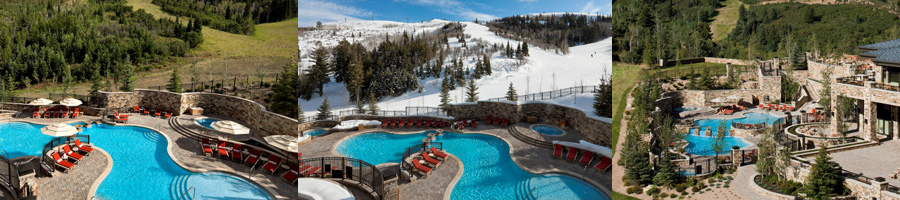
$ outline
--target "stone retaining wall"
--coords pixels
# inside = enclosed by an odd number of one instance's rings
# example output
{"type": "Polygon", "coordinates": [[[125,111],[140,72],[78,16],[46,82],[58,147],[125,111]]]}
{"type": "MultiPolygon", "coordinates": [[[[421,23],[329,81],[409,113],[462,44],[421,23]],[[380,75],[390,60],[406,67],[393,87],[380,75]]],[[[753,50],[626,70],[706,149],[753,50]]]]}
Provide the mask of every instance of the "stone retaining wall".
{"type": "Polygon", "coordinates": [[[844,185],[851,190],[853,195],[858,199],[870,199],[893,200],[900,200],[900,194],[893,193],[886,190],[887,183],[883,182],[873,181],[869,184],[859,181],[852,179],[845,179],[844,185]]]}
{"type": "Polygon", "coordinates": [[[101,92],[101,96],[100,105],[105,105],[111,108],[131,108],[134,106],[148,106],[154,109],[157,108],[174,111],[178,113],[186,113],[186,110],[191,107],[199,107],[204,108],[204,114],[211,114],[229,117],[249,125],[249,128],[262,130],[256,135],[260,138],[274,134],[281,135],[296,135],[298,120],[267,111],[265,107],[253,101],[238,97],[212,93],[174,93],[166,91],[137,89],[133,92],[119,92],[113,93],[101,92]]]}
{"type": "Polygon", "coordinates": [[[664,62],[666,63],[661,63],[663,67],[668,66],[673,66],[677,64],[685,64],[700,63],[704,62],[711,63],[727,64],[730,63],[736,65],[745,65],[747,66],[754,65],[756,61],[725,58],[705,57],[699,57],[697,58],[691,58],[669,61],[664,62]]]}

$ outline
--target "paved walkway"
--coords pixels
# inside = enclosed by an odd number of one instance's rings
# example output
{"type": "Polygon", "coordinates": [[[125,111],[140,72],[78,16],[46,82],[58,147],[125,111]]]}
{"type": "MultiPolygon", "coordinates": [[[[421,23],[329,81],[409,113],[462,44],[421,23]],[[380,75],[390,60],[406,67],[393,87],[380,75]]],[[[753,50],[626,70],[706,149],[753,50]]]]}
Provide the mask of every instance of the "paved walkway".
{"type": "Polygon", "coordinates": [[[460,160],[454,156],[450,156],[431,172],[431,175],[426,178],[420,178],[412,182],[400,181],[400,199],[444,199],[444,197],[449,197],[451,191],[449,188],[454,186],[456,181],[462,173],[462,166],[460,160]],[[422,189],[424,188],[434,188],[432,189],[422,189]]]}
{"type": "MultiPolygon", "coordinates": [[[[900,185],[900,179],[890,178],[890,175],[900,170],[900,157],[892,155],[895,152],[900,152],[900,141],[896,140],[889,140],[877,146],[833,153],[830,154],[832,161],[839,163],[843,169],[856,173],[860,173],[869,178],[882,177],[890,184],[896,186],[900,185]]],[[[812,161],[816,158],[811,156],[808,160],[812,161]]]]}
{"type": "Polygon", "coordinates": [[[753,164],[751,165],[746,165],[738,168],[736,172],[737,175],[733,179],[731,187],[736,188],[740,188],[735,190],[738,195],[745,199],[771,199],[768,197],[760,195],[757,191],[752,188],[755,187],[749,184],[754,184],[752,179],[758,174],[755,170],[757,165],[753,164]]]}
{"type": "Polygon", "coordinates": [[[63,173],[59,168],[54,172],[51,173],[53,177],[44,177],[36,178],[37,188],[37,196],[39,200],[44,199],[48,200],[71,199],[86,199],[91,197],[90,190],[92,186],[102,173],[107,170],[107,167],[111,160],[107,154],[95,148],[94,152],[89,155],[84,157],[80,162],[67,173],[63,173]]]}

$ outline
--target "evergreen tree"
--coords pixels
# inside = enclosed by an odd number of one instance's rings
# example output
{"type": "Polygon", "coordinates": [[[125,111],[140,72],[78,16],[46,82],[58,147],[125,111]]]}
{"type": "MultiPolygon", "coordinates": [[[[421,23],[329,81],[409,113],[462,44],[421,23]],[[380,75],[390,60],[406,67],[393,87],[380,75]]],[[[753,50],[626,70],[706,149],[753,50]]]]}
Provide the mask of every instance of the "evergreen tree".
{"type": "Polygon", "coordinates": [[[523,58],[522,51],[522,49],[521,44],[518,44],[515,52],[515,57],[517,58],[521,58],[519,59],[523,58]]]}
{"type": "Polygon", "coordinates": [[[490,61],[490,59],[487,54],[484,54],[482,59],[483,61],[482,67],[485,69],[484,74],[488,75],[489,77],[492,73],[492,69],[490,61]]]}
{"type": "Polygon", "coordinates": [[[311,70],[309,74],[307,83],[311,85],[320,96],[324,95],[323,94],[323,85],[331,81],[327,74],[329,72],[327,60],[327,52],[324,46],[319,46],[314,52],[314,57],[315,63],[311,70]]]}
{"type": "Polygon", "coordinates": [[[167,86],[167,90],[171,92],[175,92],[177,93],[181,92],[182,87],[180,78],[178,74],[178,69],[176,66],[175,69],[173,71],[170,79],[167,86]]]}
{"type": "Polygon", "coordinates": [[[350,92],[350,99],[361,99],[364,98],[359,96],[362,91],[362,87],[364,83],[364,71],[361,60],[357,58],[350,63],[349,75],[348,79],[349,78],[346,82],[347,91],[350,92]]]}
{"type": "Polygon", "coordinates": [[[134,75],[134,67],[130,64],[123,64],[125,65],[120,65],[120,77],[121,75],[123,81],[122,84],[119,89],[122,91],[127,92],[132,92],[134,88],[134,84],[135,78],[133,77],[134,75]]]}
{"type": "Polygon", "coordinates": [[[477,90],[478,88],[474,81],[475,80],[470,78],[467,85],[466,90],[466,102],[474,102],[478,101],[478,94],[477,90]]]}
{"type": "Polygon", "coordinates": [[[442,82],[441,86],[440,103],[441,101],[440,107],[445,110],[449,104],[450,100],[449,101],[450,93],[449,95],[450,87],[448,82],[448,78],[445,76],[442,82]]]}
{"type": "Polygon", "coordinates": [[[483,69],[481,68],[483,68],[481,60],[477,60],[479,61],[476,61],[475,67],[473,71],[473,77],[476,79],[480,79],[483,69]]]}
{"type": "Polygon", "coordinates": [[[619,164],[625,168],[625,178],[629,180],[633,183],[642,184],[651,182],[653,174],[649,158],[649,145],[641,139],[643,134],[648,134],[647,129],[649,125],[645,112],[634,112],[628,124],[625,141],[622,148],[622,158],[619,164]]]}
{"type": "Polygon", "coordinates": [[[368,110],[370,115],[377,115],[378,113],[378,106],[376,105],[377,101],[375,97],[374,93],[370,93],[369,100],[368,110]]]}
{"type": "MultiPolygon", "coordinates": [[[[272,95],[270,98],[271,103],[268,109],[273,112],[285,116],[297,116],[303,119],[303,115],[302,110],[299,109],[299,105],[298,98],[300,97],[298,69],[297,64],[297,60],[293,60],[293,62],[290,62],[283,67],[283,72],[277,82],[273,83],[272,90],[272,95]]],[[[295,56],[293,59],[297,59],[295,56]]]]}
{"type": "Polygon", "coordinates": [[[92,75],[92,83],[90,87],[89,93],[89,97],[91,98],[90,102],[97,102],[94,100],[99,100],[100,96],[99,92],[103,86],[103,85],[100,80],[101,80],[101,75],[100,77],[99,69],[94,69],[92,75]]]}
{"type": "Polygon", "coordinates": [[[298,118],[298,123],[305,123],[305,115],[302,110],[301,108],[300,110],[300,105],[299,100],[297,106],[298,115],[296,116],[298,116],[297,120],[298,118]]]}
{"type": "Polygon", "coordinates": [[[660,186],[671,187],[677,179],[677,175],[675,171],[675,166],[670,160],[668,156],[662,156],[659,163],[657,171],[653,178],[653,184],[660,186]]]}
{"type": "Polygon", "coordinates": [[[820,98],[818,102],[824,109],[824,113],[830,113],[832,110],[831,84],[832,82],[831,76],[832,74],[832,70],[821,70],[820,74],[821,76],[820,80],[822,85],[821,89],[819,90],[819,94],[820,98]]]}
{"type": "Polygon", "coordinates": [[[829,199],[839,192],[841,192],[843,187],[842,183],[839,179],[838,172],[835,167],[838,167],[837,163],[832,162],[831,158],[826,150],[827,146],[822,146],[819,150],[817,157],[816,155],[815,163],[812,164],[805,186],[805,190],[808,199],[813,199],[820,200],[829,199]]]}
{"type": "Polygon", "coordinates": [[[317,109],[319,113],[316,116],[316,120],[325,120],[330,118],[332,114],[331,113],[330,109],[330,105],[328,101],[328,98],[326,97],[318,109],[317,109]]]}
{"type": "Polygon", "coordinates": [[[523,55],[528,56],[530,56],[528,48],[528,43],[523,41],[522,47],[522,51],[523,55]]]}
{"type": "Polygon", "coordinates": [[[599,88],[596,92],[598,92],[594,96],[594,102],[593,106],[595,110],[595,114],[599,116],[606,117],[612,117],[612,84],[610,78],[601,78],[601,82],[599,88]]]}
{"type": "Polygon", "coordinates": [[[518,96],[514,87],[513,86],[512,82],[510,82],[510,87],[509,85],[508,91],[506,95],[506,98],[508,101],[517,102],[518,96]]]}

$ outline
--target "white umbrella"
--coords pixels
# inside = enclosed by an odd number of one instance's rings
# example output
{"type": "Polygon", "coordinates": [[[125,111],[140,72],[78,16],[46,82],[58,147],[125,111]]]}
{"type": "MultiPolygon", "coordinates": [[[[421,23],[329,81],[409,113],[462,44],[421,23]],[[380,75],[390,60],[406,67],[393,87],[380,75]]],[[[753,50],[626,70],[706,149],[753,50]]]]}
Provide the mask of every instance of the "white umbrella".
{"type": "Polygon", "coordinates": [[[737,100],[742,98],[737,95],[732,95],[726,98],[730,99],[734,99],[737,100]]]}
{"type": "Polygon", "coordinates": [[[60,104],[64,106],[71,107],[78,106],[82,104],[82,101],[72,98],[67,98],[59,102],[60,104]]]}
{"type": "Polygon", "coordinates": [[[717,98],[713,98],[715,99],[710,100],[710,102],[717,103],[723,103],[727,101],[725,98],[719,97],[717,98]]]}
{"type": "Polygon", "coordinates": [[[299,153],[298,142],[298,138],[293,136],[285,135],[274,135],[268,136],[263,138],[267,143],[277,148],[290,152],[295,153],[299,153]]]}
{"type": "Polygon", "coordinates": [[[38,98],[40,99],[33,100],[33,101],[28,104],[30,105],[48,105],[52,103],[53,101],[48,99],[42,98],[38,98]]]}
{"type": "Polygon", "coordinates": [[[55,124],[47,126],[41,129],[41,131],[43,134],[55,137],[62,137],[74,135],[78,132],[75,127],[67,124],[61,123],[57,124],[55,124]]]}
{"type": "Polygon", "coordinates": [[[211,124],[211,127],[215,130],[230,134],[235,135],[249,134],[250,130],[250,129],[236,122],[232,121],[222,120],[224,121],[217,121],[211,124]]]}

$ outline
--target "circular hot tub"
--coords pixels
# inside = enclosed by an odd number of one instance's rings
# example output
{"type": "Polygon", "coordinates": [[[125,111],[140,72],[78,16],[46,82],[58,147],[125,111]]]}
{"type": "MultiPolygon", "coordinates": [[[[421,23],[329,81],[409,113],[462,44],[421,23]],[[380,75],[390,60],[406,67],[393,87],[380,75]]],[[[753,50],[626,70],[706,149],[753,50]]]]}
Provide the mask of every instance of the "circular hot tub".
{"type": "Polygon", "coordinates": [[[562,130],[558,128],[550,126],[544,125],[534,125],[530,127],[533,130],[544,135],[555,136],[560,136],[566,133],[562,130]]]}

